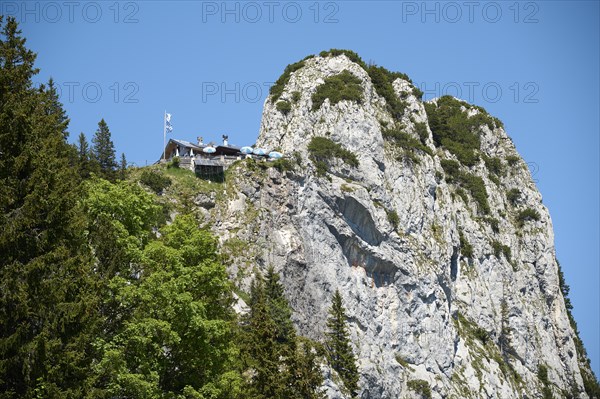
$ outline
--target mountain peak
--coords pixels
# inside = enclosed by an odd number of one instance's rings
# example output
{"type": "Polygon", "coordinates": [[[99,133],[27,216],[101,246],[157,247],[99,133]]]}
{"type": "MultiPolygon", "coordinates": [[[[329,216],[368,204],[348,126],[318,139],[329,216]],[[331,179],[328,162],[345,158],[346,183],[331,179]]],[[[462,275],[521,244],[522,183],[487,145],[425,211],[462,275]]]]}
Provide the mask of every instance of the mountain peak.
{"type": "Polygon", "coordinates": [[[286,251],[265,247],[257,250],[280,271],[298,318],[296,322],[302,334],[316,338],[324,327],[314,320],[326,320],[326,309],[320,304],[338,288],[349,310],[353,341],[358,351],[362,383],[369,398],[402,397],[412,386],[429,386],[433,397],[485,397],[520,398],[543,389],[587,398],[582,382],[592,374],[581,350],[577,351],[578,338],[564,301],[555,253],[551,219],[527,167],[504,130],[502,122],[481,108],[448,95],[423,103],[422,94],[405,75],[364,63],[354,52],[333,49],[288,66],[265,101],[258,146],[282,150],[295,165],[293,172],[264,180],[265,188],[239,197],[262,209],[283,210],[273,213],[267,210],[258,230],[263,242],[278,242],[286,251]],[[543,382],[537,374],[540,367],[549,372],[543,382]]]}

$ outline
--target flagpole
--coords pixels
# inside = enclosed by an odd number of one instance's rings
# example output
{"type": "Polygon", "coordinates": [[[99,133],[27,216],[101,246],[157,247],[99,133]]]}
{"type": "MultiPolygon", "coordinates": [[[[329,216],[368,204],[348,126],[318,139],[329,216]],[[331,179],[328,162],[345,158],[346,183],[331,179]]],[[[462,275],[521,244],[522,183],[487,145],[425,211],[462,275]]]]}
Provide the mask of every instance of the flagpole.
{"type": "Polygon", "coordinates": [[[163,160],[166,161],[166,109],[165,111],[163,121],[163,160]]]}

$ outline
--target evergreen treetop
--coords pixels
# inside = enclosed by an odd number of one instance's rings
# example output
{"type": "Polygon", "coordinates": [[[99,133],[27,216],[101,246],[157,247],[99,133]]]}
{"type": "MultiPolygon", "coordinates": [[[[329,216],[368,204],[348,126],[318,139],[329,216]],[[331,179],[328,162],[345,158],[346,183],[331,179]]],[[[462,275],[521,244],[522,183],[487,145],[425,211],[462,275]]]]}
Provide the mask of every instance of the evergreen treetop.
{"type": "Polygon", "coordinates": [[[93,159],[98,163],[102,176],[112,181],[115,179],[115,172],[118,166],[116,161],[114,144],[112,140],[110,131],[107,124],[104,119],[102,119],[98,124],[98,128],[92,140],[92,153],[93,159]]]}
{"type": "Polygon", "coordinates": [[[326,347],[330,364],[333,369],[338,373],[350,395],[354,398],[358,393],[359,388],[358,385],[359,375],[356,363],[356,359],[351,346],[350,336],[346,324],[347,317],[339,290],[334,293],[327,323],[326,347]]]}
{"type": "Polygon", "coordinates": [[[5,398],[30,397],[77,397],[90,364],[90,330],[95,324],[95,298],[90,254],[84,240],[84,215],[79,204],[79,181],[74,165],[73,149],[66,141],[67,120],[52,83],[34,90],[31,79],[38,71],[34,68],[35,54],[26,48],[14,18],[0,19],[0,176],[0,294],[0,391],[5,398]]]}

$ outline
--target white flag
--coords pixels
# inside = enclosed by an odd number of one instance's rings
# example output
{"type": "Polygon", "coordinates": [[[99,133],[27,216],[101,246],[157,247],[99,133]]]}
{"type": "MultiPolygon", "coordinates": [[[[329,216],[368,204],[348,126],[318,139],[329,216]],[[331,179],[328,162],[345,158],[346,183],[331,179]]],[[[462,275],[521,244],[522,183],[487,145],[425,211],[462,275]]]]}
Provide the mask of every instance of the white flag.
{"type": "Polygon", "coordinates": [[[169,131],[169,133],[173,131],[173,129],[172,125],[170,121],[171,119],[171,114],[167,113],[165,115],[165,128],[168,133],[169,131]]]}

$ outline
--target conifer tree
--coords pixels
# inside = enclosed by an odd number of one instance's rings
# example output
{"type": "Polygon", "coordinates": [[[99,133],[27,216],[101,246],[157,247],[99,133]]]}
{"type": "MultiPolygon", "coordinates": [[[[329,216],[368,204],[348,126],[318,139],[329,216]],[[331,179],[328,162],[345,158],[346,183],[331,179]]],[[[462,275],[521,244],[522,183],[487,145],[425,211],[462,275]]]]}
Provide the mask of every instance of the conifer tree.
{"type": "Polygon", "coordinates": [[[296,350],[290,360],[289,382],[290,392],[289,398],[300,399],[325,399],[325,394],[321,390],[321,386],[323,382],[323,376],[321,372],[318,359],[317,350],[314,343],[307,339],[298,336],[296,343],[296,350]]]}
{"type": "Polygon", "coordinates": [[[92,158],[91,150],[85,135],[82,131],[78,137],[78,139],[76,148],[77,152],[77,162],[78,166],[79,174],[81,178],[85,179],[89,178],[92,173],[98,173],[99,171],[98,165],[96,164],[92,158]]]}
{"type": "Polygon", "coordinates": [[[121,180],[125,179],[127,171],[127,162],[126,157],[124,153],[122,153],[121,156],[119,170],[119,177],[121,180]]]}
{"type": "Polygon", "coordinates": [[[77,397],[81,389],[80,384],[89,368],[90,330],[95,325],[93,287],[90,280],[91,262],[83,237],[83,214],[78,204],[78,177],[72,163],[74,158],[72,147],[66,143],[67,120],[52,83],[37,89],[33,89],[31,78],[38,71],[33,67],[36,55],[27,48],[14,18],[8,18],[6,24],[0,16],[0,154],[0,286],[0,391],[3,397],[77,397]]]}
{"type": "Polygon", "coordinates": [[[282,379],[279,372],[280,366],[280,353],[277,341],[277,326],[271,315],[270,311],[263,278],[259,275],[251,284],[250,311],[247,322],[247,331],[245,339],[246,364],[253,370],[253,376],[249,386],[251,397],[258,399],[282,398],[285,391],[285,383],[282,379]]]}
{"type": "Polygon", "coordinates": [[[116,176],[116,170],[118,166],[116,162],[114,144],[111,138],[111,134],[107,124],[104,119],[102,119],[98,124],[98,128],[92,140],[92,158],[98,163],[101,175],[105,178],[111,181],[114,181],[116,176]]]}
{"type": "Polygon", "coordinates": [[[69,122],[70,121],[62,105],[59,100],[58,93],[56,87],[52,78],[50,78],[48,84],[47,92],[49,97],[48,110],[47,109],[48,114],[55,115],[57,123],[59,128],[63,134],[65,141],[68,137],[68,130],[67,130],[69,122]]]}
{"type": "Polygon", "coordinates": [[[317,399],[321,398],[322,394],[319,390],[323,379],[313,345],[307,340],[298,338],[291,320],[292,311],[285,297],[279,274],[271,267],[267,271],[266,281],[259,275],[253,282],[251,287],[250,312],[247,323],[245,348],[247,365],[252,369],[254,375],[250,384],[252,398],[317,399]]]}
{"type": "Polygon", "coordinates": [[[280,282],[280,278],[279,274],[275,272],[272,266],[267,271],[265,284],[265,288],[269,311],[272,318],[276,326],[277,332],[277,342],[288,346],[293,350],[295,347],[295,342],[296,336],[294,327],[291,319],[292,311],[284,295],[283,287],[280,282]]]}
{"type": "Polygon", "coordinates": [[[345,387],[354,398],[358,393],[358,384],[359,376],[355,357],[351,347],[349,333],[347,329],[346,322],[347,317],[343,305],[341,295],[337,289],[332,300],[332,305],[329,312],[330,315],[327,322],[326,345],[329,361],[332,367],[339,375],[343,382],[345,387]]]}

